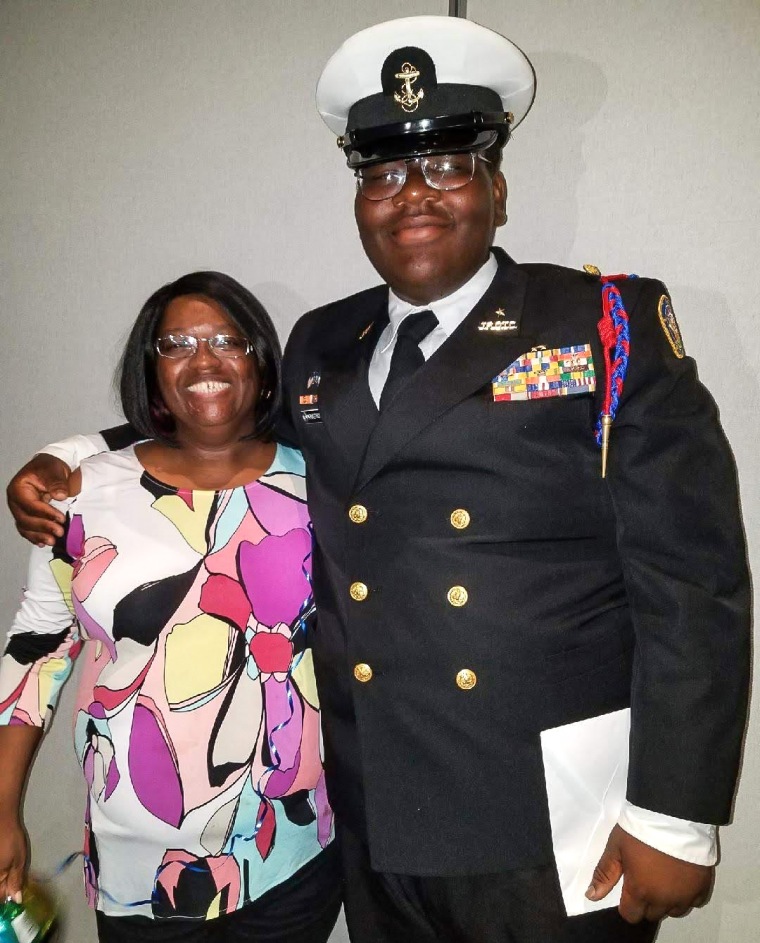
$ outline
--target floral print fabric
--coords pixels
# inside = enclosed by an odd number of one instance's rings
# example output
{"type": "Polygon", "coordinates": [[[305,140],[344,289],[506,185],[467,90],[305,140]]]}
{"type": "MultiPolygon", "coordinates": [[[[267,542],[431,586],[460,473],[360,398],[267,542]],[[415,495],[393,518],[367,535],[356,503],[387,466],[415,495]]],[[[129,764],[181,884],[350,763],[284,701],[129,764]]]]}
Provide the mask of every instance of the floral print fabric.
{"type": "Polygon", "coordinates": [[[155,480],[143,470],[132,449],[97,455],[82,464],[82,493],[67,503],[66,538],[54,550],[34,548],[25,599],[10,631],[0,673],[0,723],[44,725],[78,654],[84,652],[74,720],[74,740],[88,788],[85,835],[85,881],[89,903],[109,914],[209,918],[232,911],[287,879],[331,841],[332,823],[320,757],[319,706],[308,639],[314,613],[311,585],[312,533],[305,502],[304,469],[300,453],[280,446],[268,473],[249,485],[219,492],[177,490],[155,480]]]}

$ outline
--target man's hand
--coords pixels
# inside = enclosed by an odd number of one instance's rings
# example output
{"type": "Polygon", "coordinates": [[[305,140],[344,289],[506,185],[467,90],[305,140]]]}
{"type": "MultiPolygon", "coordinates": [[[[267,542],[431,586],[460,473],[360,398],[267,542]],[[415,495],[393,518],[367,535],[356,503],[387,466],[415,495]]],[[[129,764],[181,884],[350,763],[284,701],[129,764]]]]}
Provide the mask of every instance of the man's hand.
{"type": "Polygon", "coordinates": [[[668,916],[678,917],[705,903],[709,895],[714,877],[714,868],[690,863],[673,857],[657,850],[635,838],[616,825],[611,832],[605,850],[596,867],[586,896],[593,901],[601,900],[609,893],[622,875],[623,883],[621,902],[618,909],[622,917],[629,923],[637,923],[644,919],[656,921],[668,916]]]}
{"type": "Polygon", "coordinates": [[[7,488],[8,505],[15,519],[16,526],[21,536],[38,545],[52,545],[63,533],[64,516],[49,504],[52,498],[62,500],[68,496],[68,482],[71,472],[65,463],[50,455],[39,453],[14,476],[7,488]]]}

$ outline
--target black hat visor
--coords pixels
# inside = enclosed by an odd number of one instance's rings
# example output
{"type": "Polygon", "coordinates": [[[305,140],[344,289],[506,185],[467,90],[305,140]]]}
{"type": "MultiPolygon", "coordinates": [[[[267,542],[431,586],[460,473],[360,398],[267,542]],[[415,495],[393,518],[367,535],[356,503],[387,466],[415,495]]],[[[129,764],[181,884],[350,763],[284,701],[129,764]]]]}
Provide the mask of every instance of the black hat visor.
{"type": "Polygon", "coordinates": [[[499,138],[502,144],[506,143],[510,129],[508,117],[504,112],[489,113],[471,112],[467,114],[423,119],[349,131],[345,134],[342,146],[347,158],[348,166],[354,169],[382,162],[437,154],[478,151],[487,148],[499,138]]]}

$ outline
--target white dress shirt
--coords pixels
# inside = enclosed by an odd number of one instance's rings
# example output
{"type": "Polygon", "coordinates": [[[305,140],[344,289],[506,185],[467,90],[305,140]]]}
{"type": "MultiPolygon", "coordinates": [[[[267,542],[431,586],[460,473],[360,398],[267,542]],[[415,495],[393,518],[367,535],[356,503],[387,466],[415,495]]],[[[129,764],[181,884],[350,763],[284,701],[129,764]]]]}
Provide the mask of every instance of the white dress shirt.
{"type": "Polygon", "coordinates": [[[420,342],[419,347],[426,361],[455,330],[485,293],[495,276],[498,266],[494,256],[490,254],[488,259],[470,280],[450,295],[426,305],[415,306],[401,299],[390,288],[389,293],[389,323],[379,338],[370,363],[368,375],[370,390],[377,406],[387,378],[400,324],[410,314],[432,309],[438,320],[438,325],[420,342]]]}

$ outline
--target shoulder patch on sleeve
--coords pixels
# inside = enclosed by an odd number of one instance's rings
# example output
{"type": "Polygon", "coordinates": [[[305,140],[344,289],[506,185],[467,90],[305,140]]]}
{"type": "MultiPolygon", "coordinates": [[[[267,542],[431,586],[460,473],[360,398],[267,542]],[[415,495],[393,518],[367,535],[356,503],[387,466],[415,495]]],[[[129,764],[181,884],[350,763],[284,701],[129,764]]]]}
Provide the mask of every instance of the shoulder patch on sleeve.
{"type": "Polygon", "coordinates": [[[660,299],[658,305],[658,315],[661,325],[675,356],[680,359],[685,356],[685,351],[680,331],[669,295],[663,294],[660,299]]]}

